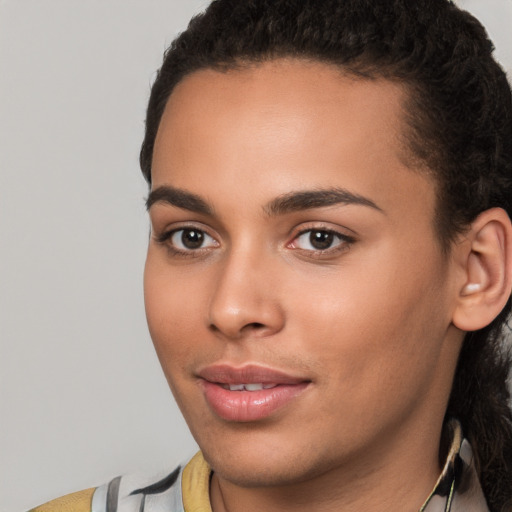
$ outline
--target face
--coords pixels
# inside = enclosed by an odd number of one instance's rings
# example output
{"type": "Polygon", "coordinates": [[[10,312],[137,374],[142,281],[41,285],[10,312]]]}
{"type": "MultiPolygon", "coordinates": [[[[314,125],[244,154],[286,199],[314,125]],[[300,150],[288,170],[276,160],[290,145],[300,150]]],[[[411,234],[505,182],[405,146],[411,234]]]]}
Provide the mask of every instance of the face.
{"type": "Polygon", "coordinates": [[[192,433],[217,474],[228,481],[251,486],[297,482],[374,460],[430,448],[440,429],[461,336],[451,325],[453,287],[450,259],[442,254],[433,225],[435,202],[434,184],[424,173],[407,167],[406,149],[401,145],[403,89],[385,80],[363,81],[351,78],[324,64],[289,60],[280,60],[234,71],[201,70],[185,78],[172,93],[159,128],[154,154],[149,209],[152,227],[145,273],[145,299],[150,332],[167,379],[192,433]]]}

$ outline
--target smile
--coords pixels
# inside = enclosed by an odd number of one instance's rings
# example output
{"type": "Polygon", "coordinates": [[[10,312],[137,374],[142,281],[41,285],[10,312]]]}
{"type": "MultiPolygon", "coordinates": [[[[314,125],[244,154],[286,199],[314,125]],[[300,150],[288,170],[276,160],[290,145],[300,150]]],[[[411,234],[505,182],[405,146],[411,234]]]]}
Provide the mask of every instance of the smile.
{"type": "Polygon", "coordinates": [[[240,368],[222,365],[205,368],[199,372],[200,382],[203,394],[209,407],[215,415],[226,421],[235,422],[249,422],[262,420],[272,415],[289,404],[311,384],[310,380],[255,365],[251,365],[240,368]]]}
{"type": "Polygon", "coordinates": [[[220,384],[224,389],[228,389],[231,391],[259,391],[265,389],[270,389],[275,387],[279,384],[273,384],[251,383],[245,384],[220,384]]]}

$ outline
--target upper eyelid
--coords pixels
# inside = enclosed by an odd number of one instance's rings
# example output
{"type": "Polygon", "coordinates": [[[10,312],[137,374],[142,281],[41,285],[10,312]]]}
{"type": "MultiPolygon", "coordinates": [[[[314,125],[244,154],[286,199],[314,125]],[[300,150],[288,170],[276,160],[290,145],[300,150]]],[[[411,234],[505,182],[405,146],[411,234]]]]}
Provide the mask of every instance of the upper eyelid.
{"type": "Polygon", "coordinates": [[[208,230],[194,225],[189,224],[181,226],[170,227],[166,229],[162,230],[160,234],[156,234],[157,238],[169,239],[174,233],[185,230],[194,230],[203,232],[205,235],[214,240],[218,243],[217,237],[211,234],[208,230]]]}
{"type": "Polygon", "coordinates": [[[226,231],[221,221],[216,218],[200,212],[192,212],[167,203],[154,203],[148,212],[150,223],[153,228],[158,227],[162,230],[168,230],[167,226],[193,226],[215,235],[224,234],[226,231]]]}
{"type": "Polygon", "coordinates": [[[196,229],[204,232],[210,236],[216,239],[216,236],[212,234],[212,231],[216,233],[214,229],[200,221],[183,220],[185,221],[176,221],[164,224],[164,227],[157,229],[155,227],[155,222],[151,222],[151,228],[152,232],[158,231],[162,234],[166,234],[182,229],[196,229]]]}
{"type": "Polygon", "coordinates": [[[322,231],[332,233],[341,237],[349,237],[351,236],[344,233],[337,229],[332,228],[320,227],[310,227],[308,228],[303,228],[296,232],[295,237],[299,236],[305,233],[312,231],[322,231]]]}
{"type": "Polygon", "coordinates": [[[296,226],[290,230],[289,236],[293,237],[292,240],[304,233],[310,231],[325,231],[333,233],[343,238],[348,238],[355,239],[359,236],[357,232],[345,226],[337,225],[333,225],[332,223],[323,221],[311,221],[309,222],[303,222],[296,226]]]}
{"type": "Polygon", "coordinates": [[[152,235],[154,240],[157,244],[167,248],[167,249],[172,256],[176,258],[197,258],[208,253],[214,248],[218,247],[219,243],[217,239],[209,234],[204,230],[189,225],[189,226],[176,227],[165,230],[161,233],[156,235],[152,235]],[[215,245],[209,245],[205,247],[200,247],[193,249],[184,249],[174,244],[171,240],[175,233],[188,229],[186,228],[194,230],[201,231],[214,241],[215,245]]]}
{"type": "Polygon", "coordinates": [[[305,234],[312,231],[317,231],[331,233],[346,242],[356,242],[356,236],[346,234],[334,229],[318,228],[308,228],[300,231],[295,234],[289,243],[293,242],[305,234]]]}
{"type": "Polygon", "coordinates": [[[315,259],[330,256],[332,257],[345,252],[355,243],[357,242],[357,237],[352,234],[347,234],[342,232],[338,229],[323,227],[318,226],[306,227],[298,230],[289,240],[286,244],[287,248],[315,259]],[[298,239],[309,232],[313,232],[315,231],[326,232],[332,234],[339,239],[337,244],[331,247],[324,249],[310,249],[299,247],[294,247],[291,245],[297,243],[298,239]]]}

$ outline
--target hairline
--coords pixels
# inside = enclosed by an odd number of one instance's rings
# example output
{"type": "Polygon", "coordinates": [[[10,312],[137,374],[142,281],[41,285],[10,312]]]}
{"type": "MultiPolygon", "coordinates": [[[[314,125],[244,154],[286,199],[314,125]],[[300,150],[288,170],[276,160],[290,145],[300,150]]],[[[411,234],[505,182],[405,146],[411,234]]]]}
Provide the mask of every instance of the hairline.
{"type": "Polygon", "coordinates": [[[412,122],[419,107],[415,107],[414,103],[421,93],[422,83],[417,80],[408,79],[393,72],[393,66],[378,65],[361,56],[350,65],[337,62],[333,59],[312,55],[299,55],[290,51],[280,49],[263,55],[259,58],[246,56],[237,57],[232,59],[209,63],[202,66],[198,66],[181,75],[177,81],[171,85],[159,113],[158,122],[153,140],[152,153],[149,159],[149,167],[143,171],[147,181],[151,187],[151,167],[155,144],[165,110],[176,88],[188,78],[203,71],[212,71],[227,74],[233,72],[256,68],[266,63],[284,61],[296,61],[314,64],[323,64],[338,72],[342,77],[359,81],[377,81],[381,80],[398,85],[402,89],[401,110],[399,117],[401,124],[400,130],[398,158],[410,171],[420,173],[429,178],[434,188],[435,202],[432,223],[441,250],[444,256],[448,257],[457,234],[445,230],[447,225],[443,210],[443,206],[446,201],[444,197],[442,180],[440,171],[433,168],[425,159],[416,154],[412,146],[415,142],[417,132],[412,122]]]}

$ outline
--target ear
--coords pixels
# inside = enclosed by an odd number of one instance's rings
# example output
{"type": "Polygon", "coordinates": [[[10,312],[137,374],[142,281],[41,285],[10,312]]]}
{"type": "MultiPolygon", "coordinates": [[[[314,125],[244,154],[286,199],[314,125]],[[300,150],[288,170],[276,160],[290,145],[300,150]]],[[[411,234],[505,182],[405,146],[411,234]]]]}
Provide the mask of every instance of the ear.
{"type": "Polygon", "coordinates": [[[465,235],[465,240],[457,249],[462,251],[463,265],[463,271],[458,287],[458,293],[457,302],[452,319],[453,324],[460,329],[466,331],[474,331],[482,328],[491,323],[501,311],[510,297],[512,288],[512,224],[506,212],[500,208],[493,208],[482,212],[471,225],[469,230],[465,235]]]}

